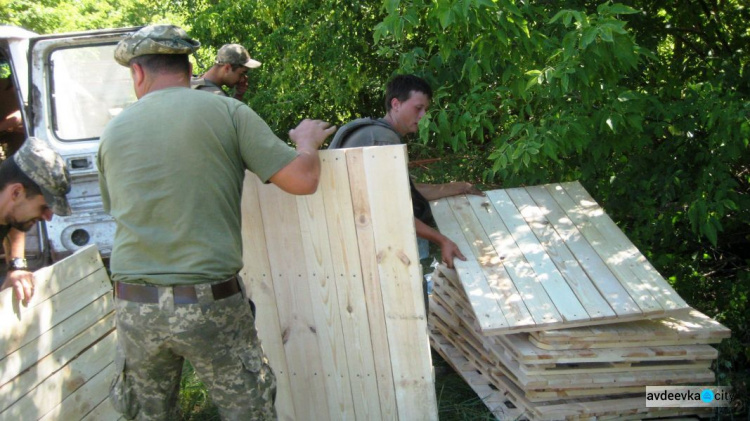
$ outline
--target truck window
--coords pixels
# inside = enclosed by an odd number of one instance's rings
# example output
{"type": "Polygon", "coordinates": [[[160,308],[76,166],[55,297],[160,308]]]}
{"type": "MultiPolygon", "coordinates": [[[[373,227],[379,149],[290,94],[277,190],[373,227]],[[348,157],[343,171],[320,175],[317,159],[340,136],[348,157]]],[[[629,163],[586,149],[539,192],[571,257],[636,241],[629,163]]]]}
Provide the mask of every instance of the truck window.
{"type": "Polygon", "coordinates": [[[12,68],[8,60],[7,60],[0,51],[0,162],[10,156],[18,149],[25,139],[25,128],[23,124],[21,110],[18,93],[16,89],[13,77],[12,68]]]}
{"type": "Polygon", "coordinates": [[[74,141],[94,139],[99,137],[108,121],[130,104],[136,101],[129,69],[117,64],[113,57],[115,44],[66,48],[53,51],[50,57],[50,66],[52,70],[51,95],[53,126],[56,137],[63,141],[74,141]]]}

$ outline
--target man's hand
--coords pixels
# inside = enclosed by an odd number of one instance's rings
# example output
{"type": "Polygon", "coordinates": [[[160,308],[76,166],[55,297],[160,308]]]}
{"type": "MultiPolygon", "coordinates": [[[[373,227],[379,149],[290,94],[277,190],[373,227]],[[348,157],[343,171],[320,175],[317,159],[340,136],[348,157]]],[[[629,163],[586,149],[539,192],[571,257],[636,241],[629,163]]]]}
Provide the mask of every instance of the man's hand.
{"type": "Polygon", "coordinates": [[[5,281],[0,289],[13,288],[15,297],[26,307],[34,294],[34,280],[33,273],[25,270],[14,270],[7,273],[5,281]]]}
{"type": "Polygon", "coordinates": [[[235,86],[234,89],[235,89],[234,98],[241,101],[244,97],[244,95],[248,88],[248,79],[247,75],[243,75],[235,86]]]}
{"type": "Polygon", "coordinates": [[[458,185],[458,187],[462,193],[459,194],[469,194],[481,196],[485,196],[485,193],[480,190],[473,185],[473,184],[466,182],[458,182],[454,183],[454,184],[458,185]]]}
{"type": "Polygon", "coordinates": [[[299,156],[268,179],[274,184],[286,192],[299,195],[312,194],[317,190],[320,174],[320,161],[318,155],[318,150],[324,140],[337,129],[328,123],[320,120],[312,120],[304,119],[296,128],[289,131],[289,137],[295,144],[299,156]]]}
{"type": "Polygon", "coordinates": [[[336,131],[336,126],[321,120],[313,120],[305,119],[294,129],[289,131],[289,137],[297,146],[298,150],[311,149],[318,150],[327,137],[328,137],[336,131]]]}
{"type": "Polygon", "coordinates": [[[451,240],[446,237],[444,241],[440,243],[441,251],[441,255],[443,262],[447,267],[452,269],[454,268],[453,261],[454,257],[464,261],[468,260],[461,252],[456,244],[451,240]]]}
{"type": "Polygon", "coordinates": [[[466,182],[452,182],[448,183],[439,184],[417,183],[415,185],[418,191],[428,200],[436,200],[457,195],[465,194],[469,194],[481,196],[485,196],[485,193],[480,190],[470,183],[466,182]]]}

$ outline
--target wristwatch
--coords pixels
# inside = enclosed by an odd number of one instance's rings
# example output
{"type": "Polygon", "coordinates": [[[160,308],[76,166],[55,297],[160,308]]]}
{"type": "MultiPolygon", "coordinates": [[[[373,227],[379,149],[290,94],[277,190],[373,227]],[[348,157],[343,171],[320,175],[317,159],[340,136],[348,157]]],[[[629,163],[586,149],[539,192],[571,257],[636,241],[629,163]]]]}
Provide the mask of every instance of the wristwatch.
{"type": "Polygon", "coordinates": [[[13,258],[11,259],[9,264],[8,271],[21,270],[28,270],[28,266],[27,261],[25,258],[16,257],[18,258],[13,258]]]}

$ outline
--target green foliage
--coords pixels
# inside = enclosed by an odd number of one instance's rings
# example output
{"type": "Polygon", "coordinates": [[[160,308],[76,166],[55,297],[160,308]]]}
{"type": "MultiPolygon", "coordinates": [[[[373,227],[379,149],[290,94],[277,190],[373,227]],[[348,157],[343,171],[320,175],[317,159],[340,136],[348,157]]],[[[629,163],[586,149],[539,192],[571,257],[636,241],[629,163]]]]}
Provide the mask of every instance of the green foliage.
{"type": "Polygon", "coordinates": [[[263,117],[277,133],[283,134],[295,126],[304,118],[323,118],[335,124],[342,124],[357,117],[382,115],[382,87],[396,65],[395,59],[378,56],[372,45],[373,28],[383,15],[376,1],[321,0],[304,2],[283,0],[261,2],[220,0],[215,2],[196,2],[192,5],[194,16],[191,33],[210,49],[203,62],[210,65],[215,49],[226,43],[237,42],[247,46],[252,56],[264,64],[250,72],[250,84],[246,98],[253,109],[263,117]]]}
{"type": "Polygon", "coordinates": [[[170,21],[184,26],[203,43],[196,72],[205,70],[222,43],[242,42],[264,66],[251,71],[247,102],[281,135],[305,118],[322,118],[339,125],[357,117],[383,115],[382,87],[393,73],[416,73],[428,79],[434,88],[433,104],[409,150],[417,177],[427,182],[470,180],[490,189],[579,179],[687,302],[730,327],[734,337],[722,344],[717,380],[746,393],[750,363],[749,309],[750,281],[750,48],[750,9],[744,0],[607,1],[577,0],[538,2],[511,0],[307,0],[299,1],[197,0],[158,2],[151,0],[16,0],[0,0],[0,21],[43,33],[170,21]]]}
{"type": "Polygon", "coordinates": [[[0,23],[19,26],[41,34],[144,25],[152,23],[172,23],[179,24],[183,21],[178,15],[169,11],[169,3],[165,3],[154,0],[109,0],[105,2],[94,0],[0,0],[0,23]]]}
{"type": "MultiPolygon", "coordinates": [[[[417,146],[410,147],[411,156],[428,151],[441,158],[433,171],[419,168],[420,177],[426,180],[460,178],[468,174],[462,163],[475,157],[472,166],[485,169],[479,178],[488,186],[514,186],[579,179],[662,273],[671,275],[678,292],[694,306],[718,318],[734,331],[735,338],[722,345],[722,356],[738,373],[747,372],[750,349],[747,330],[750,250],[750,150],[750,80],[747,23],[750,10],[739,1],[722,2],[694,1],[658,2],[635,0],[621,3],[584,1],[546,2],[447,0],[432,2],[410,1],[385,2],[388,15],[376,29],[381,54],[400,58],[400,70],[426,76],[436,88],[433,108],[422,123],[417,146]],[[449,157],[452,153],[464,158],[460,161],[449,157]],[[458,165],[446,168],[448,160],[458,165]]],[[[746,391],[746,382],[725,374],[739,390],[746,391]]]]}

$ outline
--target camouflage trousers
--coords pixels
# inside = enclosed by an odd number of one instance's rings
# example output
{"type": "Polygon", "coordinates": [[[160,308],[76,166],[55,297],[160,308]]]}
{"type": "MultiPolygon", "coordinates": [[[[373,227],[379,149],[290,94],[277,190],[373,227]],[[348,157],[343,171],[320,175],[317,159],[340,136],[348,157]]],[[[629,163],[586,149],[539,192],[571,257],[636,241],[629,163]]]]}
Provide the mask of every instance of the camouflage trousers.
{"type": "Polygon", "coordinates": [[[149,420],[182,420],[178,404],[180,381],[184,359],[190,361],[199,377],[208,388],[211,398],[224,420],[276,420],[275,405],[276,379],[264,355],[256,331],[250,305],[242,292],[216,302],[212,298],[210,284],[196,286],[199,303],[174,305],[171,288],[159,288],[159,303],[145,304],[116,299],[116,321],[118,340],[116,360],[117,375],[110,390],[110,399],[114,407],[128,419],[149,420]]]}

